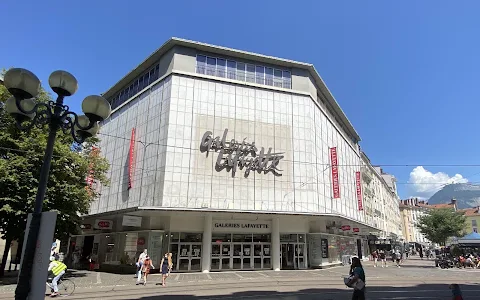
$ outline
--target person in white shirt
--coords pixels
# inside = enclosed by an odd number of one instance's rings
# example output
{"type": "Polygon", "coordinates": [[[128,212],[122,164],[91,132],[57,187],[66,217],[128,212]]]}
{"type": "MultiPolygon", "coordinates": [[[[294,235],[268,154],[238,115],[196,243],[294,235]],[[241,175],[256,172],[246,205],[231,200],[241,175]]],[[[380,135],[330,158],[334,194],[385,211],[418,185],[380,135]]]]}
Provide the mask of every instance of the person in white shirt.
{"type": "Polygon", "coordinates": [[[142,277],[142,268],[145,260],[147,256],[147,249],[145,249],[143,253],[141,253],[136,264],[137,268],[137,283],[135,284],[139,285],[142,277]]]}

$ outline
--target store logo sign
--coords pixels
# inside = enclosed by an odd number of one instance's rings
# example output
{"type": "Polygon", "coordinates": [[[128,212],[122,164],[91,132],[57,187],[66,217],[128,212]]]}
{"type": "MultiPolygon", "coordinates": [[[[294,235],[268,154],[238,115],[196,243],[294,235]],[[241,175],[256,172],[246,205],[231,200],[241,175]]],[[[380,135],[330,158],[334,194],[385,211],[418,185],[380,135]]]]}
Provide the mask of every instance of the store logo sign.
{"type": "Polygon", "coordinates": [[[113,226],[112,221],[108,220],[96,220],[94,226],[95,229],[112,229],[113,226]]]}
{"type": "Polygon", "coordinates": [[[205,151],[207,156],[210,151],[218,152],[218,157],[216,161],[215,169],[218,171],[225,169],[228,171],[232,170],[232,176],[235,176],[236,171],[245,169],[244,177],[248,177],[251,171],[256,171],[265,174],[271,172],[276,176],[281,176],[281,171],[278,167],[280,160],[284,158],[284,153],[272,153],[272,148],[269,148],[266,152],[264,146],[258,149],[254,142],[250,143],[246,141],[246,137],[243,141],[238,141],[234,139],[227,141],[227,137],[228,129],[225,129],[222,137],[218,136],[214,138],[212,132],[208,131],[203,135],[200,146],[200,150],[203,154],[205,151]]]}

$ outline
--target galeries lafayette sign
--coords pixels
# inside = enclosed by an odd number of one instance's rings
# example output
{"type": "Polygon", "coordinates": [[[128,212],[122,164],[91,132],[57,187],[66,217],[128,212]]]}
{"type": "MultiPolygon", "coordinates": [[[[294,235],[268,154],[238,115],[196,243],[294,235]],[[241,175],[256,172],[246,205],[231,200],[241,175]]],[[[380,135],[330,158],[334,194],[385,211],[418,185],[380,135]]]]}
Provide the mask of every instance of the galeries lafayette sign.
{"type": "Polygon", "coordinates": [[[271,172],[276,176],[281,176],[280,172],[283,171],[278,168],[279,161],[284,158],[283,153],[272,153],[272,148],[269,148],[266,152],[264,147],[258,149],[254,142],[250,143],[246,141],[246,137],[243,141],[238,141],[234,139],[227,141],[227,137],[228,129],[225,129],[222,137],[218,136],[214,138],[212,132],[208,131],[203,135],[200,146],[200,150],[203,154],[205,152],[208,154],[212,150],[218,153],[215,168],[218,172],[224,169],[228,171],[232,170],[232,176],[235,176],[236,171],[245,169],[245,177],[249,177],[250,171],[256,171],[265,174],[271,172]]]}

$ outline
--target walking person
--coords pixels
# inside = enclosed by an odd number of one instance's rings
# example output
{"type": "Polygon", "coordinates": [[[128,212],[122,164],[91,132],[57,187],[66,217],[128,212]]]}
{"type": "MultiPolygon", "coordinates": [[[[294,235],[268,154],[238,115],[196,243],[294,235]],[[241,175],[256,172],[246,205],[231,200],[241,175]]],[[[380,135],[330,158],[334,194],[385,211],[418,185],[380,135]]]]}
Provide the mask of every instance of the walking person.
{"type": "Polygon", "coordinates": [[[419,250],[419,255],[422,261],[423,259],[423,248],[421,247],[417,250],[419,250]]]}
{"type": "Polygon", "coordinates": [[[374,261],[374,266],[376,269],[377,265],[378,259],[378,254],[377,250],[375,250],[372,252],[372,256],[374,261]]]}
{"type": "Polygon", "coordinates": [[[142,268],[145,260],[147,256],[147,249],[144,249],[144,252],[140,254],[139,258],[138,259],[136,264],[137,268],[137,280],[136,285],[139,285],[142,278],[142,268]]]}
{"type": "Polygon", "coordinates": [[[396,264],[397,267],[400,268],[401,258],[401,254],[398,249],[397,249],[394,254],[394,256],[396,264]]]}
{"type": "Polygon", "coordinates": [[[360,260],[358,257],[353,257],[351,266],[350,271],[350,280],[347,284],[348,287],[354,286],[354,291],[352,296],[352,300],[365,300],[365,286],[366,282],[365,277],[365,273],[360,260]]]}
{"type": "Polygon", "coordinates": [[[384,250],[380,250],[379,255],[381,262],[382,268],[387,267],[388,267],[386,257],[386,252],[385,254],[384,250]]]}
{"type": "Polygon", "coordinates": [[[162,286],[165,286],[165,284],[167,277],[168,277],[173,266],[172,259],[172,254],[170,253],[165,253],[164,257],[162,259],[160,264],[160,268],[162,275],[162,286]]]}
{"type": "Polygon", "coordinates": [[[149,273],[150,273],[150,269],[154,269],[153,263],[152,262],[149,256],[147,255],[145,258],[142,268],[143,278],[143,285],[145,286],[147,282],[147,278],[149,273]]]}

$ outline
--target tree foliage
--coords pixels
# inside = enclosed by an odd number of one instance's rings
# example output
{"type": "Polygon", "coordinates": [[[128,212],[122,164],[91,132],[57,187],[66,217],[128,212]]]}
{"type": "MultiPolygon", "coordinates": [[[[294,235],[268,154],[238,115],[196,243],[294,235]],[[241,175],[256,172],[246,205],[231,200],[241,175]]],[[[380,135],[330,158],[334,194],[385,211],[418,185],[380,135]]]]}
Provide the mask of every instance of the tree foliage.
{"type": "Polygon", "coordinates": [[[420,217],[417,223],[421,233],[429,240],[439,244],[444,245],[449,237],[456,236],[462,236],[466,219],[464,215],[449,208],[445,208],[443,209],[432,209],[426,214],[420,217]]]}
{"type": "MultiPolygon", "coordinates": [[[[23,238],[27,215],[33,211],[39,177],[48,136],[48,127],[38,128],[34,127],[26,133],[16,128],[14,119],[0,105],[0,233],[3,238],[11,241],[23,238]]],[[[87,191],[86,186],[86,176],[92,168],[95,181],[105,185],[108,181],[105,174],[109,167],[108,163],[103,157],[90,155],[92,145],[99,141],[93,138],[81,147],[74,147],[73,138],[68,134],[58,131],[54,149],[48,184],[43,206],[44,211],[56,210],[58,213],[56,231],[55,236],[60,239],[76,232],[81,219],[81,215],[87,213],[91,202],[98,196],[95,190],[87,191]]],[[[0,103],[4,103],[11,96],[4,86],[0,84],[0,103]]],[[[45,101],[52,100],[52,96],[43,89],[37,97],[37,101],[45,101]]]]}

